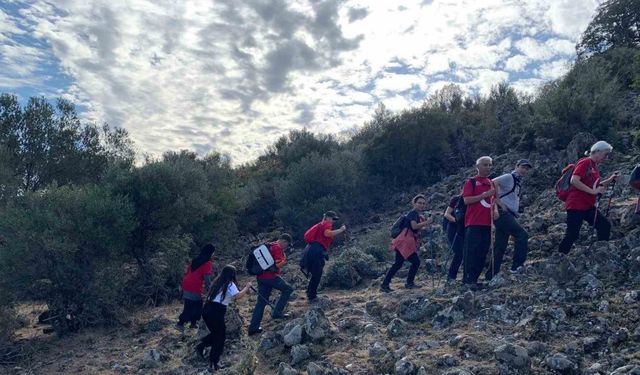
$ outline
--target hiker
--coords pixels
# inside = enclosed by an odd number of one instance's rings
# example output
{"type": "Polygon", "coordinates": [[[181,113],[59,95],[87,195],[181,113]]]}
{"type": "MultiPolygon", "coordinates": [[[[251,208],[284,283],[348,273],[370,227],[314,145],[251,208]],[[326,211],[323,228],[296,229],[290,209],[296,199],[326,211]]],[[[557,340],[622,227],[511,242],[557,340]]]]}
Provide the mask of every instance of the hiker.
{"type": "Polygon", "coordinates": [[[517,161],[515,169],[511,172],[492,179],[495,190],[495,199],[494,204],[497,209],[497,217],[494,217],[495,234],[494,243],[493,259],[485,273],[485,280],[490,281],[495,274],[499,274],[505,251],[508,245],[509,237],[513,236],[515,241],[513,257],[510,272],[517,273],[519,268],[523,266],[526,260],[528,249],[528,233],[518,222],[520,197],[522,180],[533,166],[527,159],[522,159],[517,161]]]}
{"type": "Polygon", "coordinates": [[[599,141],[592,145],[590,151],[585,152],[586,157],[579,160],[576,164],[570,180],[571,185],[565,203],[567,215],[566,220],[567,226],[565,236],[558,248],[561,253],[568,254],[574,242],[578,239],[583,220],[595,228],[598,241],[610,239],[611,225],[607,218],[598,211],[597,206],[598,195],[603,193],[608,185],[619,177],[619,171],[614,172],[608,179],[601,180],[598,167],[608,156],[613,148],[610,144],[604,141],[599,141]]]}
{"type": "Polygon", "coordinates": [[[190,322],[190,328],[196,328],[201,316],[202,304],[202,297],[203,285],[205,290],[209,290],[211,280],[213,264],[211,259],[215,249],[214,245],[210,244],[206,244],[202,248],[200,252],[188,265],[181,284],[183,293],[184,305],[183,310],[178,319],[177,328],[182,331],[186,322],[190,322]]]}
{"type": "Polygon", "coordinates": [[[462,196],[460,193],[452,197],[445,211],[444,216],[445,220],[447,220],[446,232],[449,245],[450,245],[450,249],[453,253],[453,258],[450,264],[447,276],[447,283],[455,281],[461,264],[462,264],[463,258],[464,230],[465,230],[463,222],[458,223],[455,214],[455,210],[458,203],[462,196]]]}
{"type": "Polygon", "coordinates": [[[200,343],[196,347],[196,352],[199,357],[204,359],[204,349],[210,346],[211,348],[209,355],[209,367],[215,370],[219,369],[219,360],[224,348],[226,338],[225,315],[226,309],[230,302],[238,299],[247,294],[251,287],[250,281],[240,292],[237,287],[236,274],[236,268],[230,265],[226,265],[221,271],[219,276],[215,279],[207,297],[207,300],[202,311],[202,316],[205,323],[210,332],[208,335],[202,338],[200,343]]]}
{"type": "Polygon", "coordinates": [[[273,272],[268,271],[256,276],[258,288],[257,295],[258,293],[256,304],[252,316],[248,331],[249,336],[262,332],[260,325],[263,317],[264,310],[269,301],[270,296],[273,289],[279,290],[281,294],[276,305],[272,310],[272,319],[282,319],[290,316],[283,312],[294,289],[279,275],[286,262],[286,257],[284,252],[289,246],[292,241],[291,235],[284,233],[279,236],[277,241],[268,244],[269,251],[274,260],[277,271],[273,272]]]}
{"type": "Polygon", "coordinates": [[[395,252],[395,262],[388,271],[383,282],[380,287],[381,291],[386,292],[391,292],[390,283],[393,277],[402,266],[406,260],[410,262],[411,266],[404,286],[408,289],[420,288],[414,281],[418,269],[420,265],[420,260],[417,252],[420,246],[419,232],[432,222],[431,216],[425,220],[419,213],[424,212],[426,205],[426,200],[424,195],[420,194],[415,196],[412,200],[413,209],[405,215],[404,221],[406,226],[399,235],[392,240],[389,250],[395,252]]]}
{"type": "Polygon", "coordinates": [[[464,214],[465,235],[463,249],[463,283],[473,289],[479,289],[483,285],[478,283],[478,279],[484,267],[487,254],[491,245],[491,235],[492,217],[495,211],[493,204],[493,198],[495,190],[489,177],[492,166],[492,159],[488,156],[483,156],[476,160],[477,175],[467,180],[464,185],[463,192],[463,201],[466,206],[465,216],[464,214]]]}
{"type": "Polygon", "coordinates": [[[343,224],[338,230],[333,230],[333,223],[339,219],[338,215],[333,211],[327,211],[320,222],[308,229],[304,236],[305,240],[308,244],[308,250],[305,259],[306,263],[305,268],[310,272],[311,276],[306,292],[308,301],[311,303],[317,301],[317,289],[320,283],[321,278],[326,259],[328,259],[328,250],[335,236],[344,233],[347,227],[343,224]]]}

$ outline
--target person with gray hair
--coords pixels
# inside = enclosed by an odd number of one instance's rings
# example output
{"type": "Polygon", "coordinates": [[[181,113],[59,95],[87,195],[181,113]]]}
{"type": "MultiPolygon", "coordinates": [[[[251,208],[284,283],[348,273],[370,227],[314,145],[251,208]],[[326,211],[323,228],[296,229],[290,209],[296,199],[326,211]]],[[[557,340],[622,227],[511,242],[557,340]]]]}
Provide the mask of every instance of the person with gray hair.
{"type": "Polygon", "coordinates": [[[609,155],[614,148],[606,141],[598,141],[585,153],[586,157],[579,160],[576,164],[570,181],[571,185],[565,203],[567,214],[566,222],[567,226],[565,236],[559,246],[559,251],[567,255],[574,243],[578,239],[583,220],[595,228],[598,240],[610,240],[611,225],[607,218],[597,210],[596,203],[599,195],[603,193],[607,186],[618,178],[620,171],[616,171],[609,177],[602,181],[598,167],[609,155]]]}
{"type": "Polygon", "coordinates": [[[499,273],[506,248],[507,248],[509,237],[513,236],[515,240],[514,247],[514,252],[510,271],[515,274],[519,267],[523,266],[526,260],[528,249],[528,233],[517,221],[520,209],[520,197],[522,180],[533,166],[527,159],[522,159],[517,162],[514,170],[510,173],[504,174],[493,179],[492,181],[496,190],[495,204],[498,212],[497,217],[494,217],[495,235],[493,258],[492,262],[485,273],[485,280],[491,280],[495,274],[499,273]]]}
{"type": "Polygon", "coordinates": [[[491,243],[491,234],[493,202],[495,190],[489,177],[492,166],[492,159],[486,155],[476,160],[477,175],[467,180],[464,184],[462,198],[466,207],[464,217],[465,235],[463,249],[463,283],[473,289],[479,289],[482,285],[478,283],[478,279],[484,267],[485,262],[491,243]]]}

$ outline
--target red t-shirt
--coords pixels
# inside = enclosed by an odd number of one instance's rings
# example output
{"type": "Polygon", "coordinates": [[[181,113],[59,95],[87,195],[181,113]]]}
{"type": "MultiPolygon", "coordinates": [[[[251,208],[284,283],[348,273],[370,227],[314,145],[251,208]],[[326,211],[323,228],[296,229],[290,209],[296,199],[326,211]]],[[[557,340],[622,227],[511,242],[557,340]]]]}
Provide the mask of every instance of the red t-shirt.
{"type": "MultiPolygon", "coordinates": [[[[465,227],[472,226],[491,226],[491,207],[493,198],[493,197],[486,198],[478,202],[467,205],[465,216],[465,227]]],[[[477,196],[491,189],[491,180],[487,177],[475,176],[475,189],[469,179],[465,182],[463,190],[463,197],[468,197],[477,196]]]]}
{"type": "Polygon", "coordinates": [[[325,236],[325,230],[332,230],[332,223],[326,220],[324,220],[319,223],[319,227],[316,233],[315,242],[319,243],[323,246],[325,251],[329,251],[328,250],[333,240],[333,236],[325,236]]]}
{"type": "MultiPolygon", "coordinates": [[[[269,244],[269,251],[275,262],[277,264],[281,262],[286,261],[286,257],[282,248],[277,242],[272,242],[274,243],[269,244]]],[[[280,275],[280,271],[279,268],[277,272],[265,272],[261,274],[255,277],[260,280],[269,279],[273,279],[280,275]]]]}
{"type": "Polygon", "coordinates": [[[187,265],[187,270],[183,278],[182,285],[183,291],[192,292],[190,293],[200,294],[202,293],[205,275],[209,275],[212,274],[212,261],[209,260],[197,268],[195,272],[191,272],[191,264],[187,265]]]}
{"type": "MultiPolygon", "coordinates": [[[[580,176],[580,181],[590,188],[595,188],[595,185],[600,178],[600,174],[597,165],[594,161],[587,157],[579,160],[576,164],[573,175],[580,176]]],[[[596,202],[596,196],[582,191],[572,185],[569,190],[567,198],[565,202],[565,208],[568,210],[587,210],[595,206],[596,202]]]]}

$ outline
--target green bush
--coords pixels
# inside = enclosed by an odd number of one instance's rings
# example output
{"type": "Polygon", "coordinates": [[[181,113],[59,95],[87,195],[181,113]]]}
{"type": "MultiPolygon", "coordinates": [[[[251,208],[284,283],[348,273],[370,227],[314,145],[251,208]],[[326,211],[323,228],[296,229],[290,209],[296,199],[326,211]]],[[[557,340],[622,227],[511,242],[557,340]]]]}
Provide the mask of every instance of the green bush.
{"type": "Polygon", "coordinates": [[[351,248],[345,250],[337,256],[335,260],[331,260],[328,265],[326,274],[323,278],[324,285],[348,289],[352,288],[359,284],[365,278],[375,278],[382,274],[384,266],[380,266],[376,265],[376,259],[371,255],[365,253],[359,249],[351,248]]]}
{"type": "Polygon", "coordinates": [[[13,202],[0,211],[0,235],[3,239],[0,252],[0,277],[3,285],[11,285],[13,294],[21,300],[43,299],[47,303],[52,316],[56,317],[54,327],[61,333],[83,326],[115,322],[125,309],[128,294],[124,286],[130,274],[125,268],[126,250],[130,234],[135,225],[132,206],[125,198],[113,196],[103,188],[89,185],[81,188],[51,186],[43,192],[26,194],[21,200],[13,202]]]}

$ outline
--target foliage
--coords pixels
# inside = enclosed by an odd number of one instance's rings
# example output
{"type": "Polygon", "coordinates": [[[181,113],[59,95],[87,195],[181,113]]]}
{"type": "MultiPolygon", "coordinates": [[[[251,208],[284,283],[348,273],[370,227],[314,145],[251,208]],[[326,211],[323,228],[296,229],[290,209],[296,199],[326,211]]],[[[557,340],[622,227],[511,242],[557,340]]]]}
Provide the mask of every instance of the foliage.
{"type": "Polygon", "coordinates": [[[608,0],[599,5],[596,15],[583,34],[581,39],[576,48],[579,57],[583,58],[595,54],[602,53],[610,49],[623,47],[630,48],[640,48],[640,0],[608,0]]]}

